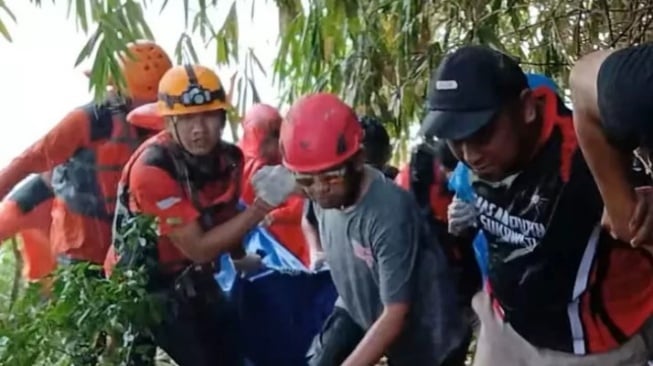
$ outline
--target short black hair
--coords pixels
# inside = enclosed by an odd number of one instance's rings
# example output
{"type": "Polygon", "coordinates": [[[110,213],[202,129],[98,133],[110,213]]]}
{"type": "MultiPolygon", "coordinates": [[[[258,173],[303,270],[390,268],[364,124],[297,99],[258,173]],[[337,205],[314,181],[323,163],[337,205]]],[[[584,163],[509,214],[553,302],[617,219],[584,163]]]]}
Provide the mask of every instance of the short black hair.
{"type": "Polygon", "coordinates": [[[358,118],[364,131],[364,136],[363,143],[366,154],[366,160],[369,164],[382,166],[387,163],[391,156],[391,150],[390,137],[387,130],[379,119],[373,116],[364,115],[358,118]]]}
{"type": "Polygon", "coordinates": [[[434,145],[437,156],[441,162],[442,166],[449,170],[454,170],[458,163],[459,162],[449,147],[445,140],[435,140],[434,145]]]}

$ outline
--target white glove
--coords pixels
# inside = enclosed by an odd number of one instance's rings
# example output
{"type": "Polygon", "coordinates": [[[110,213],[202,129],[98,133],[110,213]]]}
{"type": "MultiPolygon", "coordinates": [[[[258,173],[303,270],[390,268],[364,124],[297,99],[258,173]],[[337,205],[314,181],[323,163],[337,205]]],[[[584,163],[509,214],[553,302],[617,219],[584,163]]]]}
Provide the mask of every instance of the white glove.
{"type": "Polygon", "coordinates": [[[257,196],[271,206],[276,207],[285,202],[288,196],[295,190],[296,182],[291,172],[282,165],[277,165],[273,166],[265,166],[258,170],[253,176],[251,182],[257,196]]]}
{"type": "Polygon", "coordinates": [[[247,255],[239,259],[233,260],[234,267],[240,272],[247,273],[255,272],[256,271],[263,267],[262,259],[259,255],[252,253],[248,253],[247,255]]]}
{"type": "Polygon", "coordinates": [[[454,196],[453,202],[448,207],[448,232],[454,235],[459,235],[471,228],[477,227],[478,212],[474,204],[465,202],[454,196]]]}
{"type": "Polygon", "coordinates": [[[324,252],[323,251],[311,250],[309,254],[310,260],[310,269],[315,271],[319,270],[325,265],[326,261],[326,256],[324,252]]]}

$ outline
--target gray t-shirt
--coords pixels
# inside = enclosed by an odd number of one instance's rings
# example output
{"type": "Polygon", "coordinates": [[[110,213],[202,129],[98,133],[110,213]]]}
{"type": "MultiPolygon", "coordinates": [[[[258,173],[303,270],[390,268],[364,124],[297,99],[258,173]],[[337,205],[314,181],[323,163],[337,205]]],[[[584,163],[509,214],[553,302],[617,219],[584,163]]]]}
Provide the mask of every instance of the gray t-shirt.
{"type": "Polygon", "coordinates": [[[389,352],[399,355],[399,359],[405,359],[404,355],[410,355],[411,359],[436,365],[455,347],[459,345],[466,331],[460,310],[456,305],[456,295],[452,276],[443,253],[434,235],[429,234],[427,225],[420,215],[418,206],[411,194],[403,189],[374,169],[367,169],[366,174],[374,175],[369,188],[358,204],[345,210],[320,208],[317,204],[310,202],[317,220],[319,236],[339,297],[336,305],[344,309],[366,331],[380,315],[385,304],[412,302],[411,316],[406,330],[389,352]]]}

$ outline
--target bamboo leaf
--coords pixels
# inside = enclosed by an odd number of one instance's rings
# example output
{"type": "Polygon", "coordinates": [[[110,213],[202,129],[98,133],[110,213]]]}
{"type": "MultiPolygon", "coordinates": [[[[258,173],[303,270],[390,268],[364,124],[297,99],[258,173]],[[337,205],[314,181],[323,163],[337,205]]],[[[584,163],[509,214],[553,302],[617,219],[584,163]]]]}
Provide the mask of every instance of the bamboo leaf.
{"type": "Polygon", "coordinates": [[[12,39],[9,32],[5,25],[1,20],[0,22],[0,33],[7,41],[12,42],[12,39]]]}
{"type": "Polygon", "coordinates": [[[184,12],[184,27],[185,29],[188,28],[189,16],[189,0],[183,0],[184,12]]]}
{"type": "Polygon", "coordinates": [[[254,81],[253,79],[249,78],[248,80],[250,87],[252,91],[252,95],[253,103],[261,103],[261,99],[258,91],[254,81]]]}
{"type": "Polygon", "coordinates": [[[88,21],[87,16],[86,1],[84,0],[76,0],[76,4],[77,18],[80,26],[83,32],[86,33],[88,32],[88,21]]]}
{"type": "Polygon", "coordinates": [[[75,67],[80,65],[83,61],[91,56],[96,46],[98,41],[102,35],[101,28],[98,26],[91,36],[89,38],[77,57],[74,64],[75,67]]]}
{"type": "Polygon", "coordinates": [[[162,4],[160,8],[159,13],[162,13],[164,11],[168,4],[169,0],[163,0],[162,4]]]}
{"type": "Polygon", "coordinates": [[[174,49],[174,56],[175,54],[176,63],[179,64],[183,63],[184,41],[185,43],[186,34],[182,33],[177,41],[177,42],[174,49]]]}
{"type": "Polygon", "coordinates": [[[190,58],[191,63],[196,64],[200,63],[199,62],[199,58],[195,50],[191,37],[187,36],[185,40],[185,47],[187,50],[191,59],[190,58]]]}
{"type": "Polygon", "coordinates": [[[249,50],[251,58],[261,72],[264,76],[267,76],[266,70],[255,53],[253,49],[250,48],[249,50]]]}
{"type": "Polygon", "coordinates": [[[2,1],[0,0],[0,9],[2,9],[10,18],[13,22],[16,22],[16,18],[13,12],[9,9],[5,3],[5,1],[2,1]]]}

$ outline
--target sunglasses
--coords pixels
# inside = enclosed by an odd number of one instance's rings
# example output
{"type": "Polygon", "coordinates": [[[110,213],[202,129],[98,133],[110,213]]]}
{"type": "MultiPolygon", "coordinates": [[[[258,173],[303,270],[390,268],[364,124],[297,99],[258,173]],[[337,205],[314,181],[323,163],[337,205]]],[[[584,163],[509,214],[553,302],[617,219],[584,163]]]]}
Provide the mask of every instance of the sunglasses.
{"type": "Polygon", "coordinates": [[[337,169],[316,174],[312,174],[294,173],[294,177],[297,184],[303,188],[308,188],[319,182],[324,185],[335,185],[344,183],[344,178],[347,171],[347,167],[343,167],[337,169]]]}

